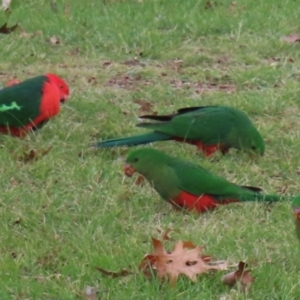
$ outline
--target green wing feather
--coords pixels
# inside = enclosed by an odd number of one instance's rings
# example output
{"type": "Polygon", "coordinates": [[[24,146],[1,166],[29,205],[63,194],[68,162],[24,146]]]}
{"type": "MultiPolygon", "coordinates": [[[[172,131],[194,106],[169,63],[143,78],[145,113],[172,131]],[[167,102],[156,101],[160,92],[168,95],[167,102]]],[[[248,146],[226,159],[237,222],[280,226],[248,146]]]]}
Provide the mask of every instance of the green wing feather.
{"type": "Polygon", "coordinates": [[[237,125],[242,126],[248,126],[252,124],[248,117],[242,112],[228,107],[208,106],[210,107],[205,107],[189,112],[177,115],[169,121],[157,123],[141,123],[136,126],[142,127],[159,131],[163,133],[187,139],[191,139],[198,140],[208,145],[211,145],[219,143],[231,143],[232,138],[234,138],[238,129],[237,125]]]}
{"type": "Polygon", "coordinates": [[[38,116],[40,112],[40,105],[42,97],[42,93],[43,85],[47,78],[46,76],[39,76],[34,78],[26,80],[16,85],[9,87],[0,90],[0,126],[5,126],[18,127],[26,125],[32,120],[38,116]]]}

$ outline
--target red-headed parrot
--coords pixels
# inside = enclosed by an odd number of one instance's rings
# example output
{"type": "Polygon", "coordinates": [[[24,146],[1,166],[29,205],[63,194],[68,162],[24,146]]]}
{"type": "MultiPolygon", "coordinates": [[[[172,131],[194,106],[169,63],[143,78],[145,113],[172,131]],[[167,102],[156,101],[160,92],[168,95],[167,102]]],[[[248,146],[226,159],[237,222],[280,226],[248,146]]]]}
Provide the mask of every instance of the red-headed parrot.
{"type": "Polygon", "coordinates": [[[140,123],[135,126],[153,130],[152,132],[141,135],[130,137],[103,141],[92,145],[93,146],[99,148],[122,146],[131,146],[145,144],[158,141],[175,140],[175,141],[184,142],[195,145],[208,156],[218,150],[225,154],[231,148],[241,149],[263,155],[265,148],[265,144],[261,135],[245,113],[235,108],[223,106],[206,106],[202,107],[192,107],[179,109],[176,114],[160,116],[146,115],[139,118],[155,120],[160,122],[144,123],[140,123]]]}
{"type": "Polygon", "coordinates": [[[297,238],[300,240],[300,196],[298,196],[293,199],[292,206],[295,219],[295,226],[297,238]]]}
{"type": "Polygon", "coordinates": [[[145,177],[162,198],[178,208],[183,208],[189,210],[194,210],[200,213],[208,210],[213,209],[219,205],[226,204],[233,202],[255,201],[266,202],[274,202],[279,201],[282,197],[275,195],[265,195],[260,193],[262,189],[253,187],[239,186],[230,182],[223,178],[213,174],[201,167],[188,161],[173,157],[155,149],[147,148],[143,148],[132,152],[128,155],[124,169],[125,174],[130,177],[136,172],[145,177]]]}
{"type": "Polygon", "coordinates": [[[52,74],[45,74],[47,75],[38,76],[24,81],[20,83],[8,83],[9,87],[6,87],[0,90],[0,132],[6,134],[10,134],[14,136],[21,137],[25,136],[30,130],[34,130],[41,127],[51,118],[58,114],[60,110],[60,104],[66,100],[69,94],[69,88],[65,81],[56,75],[52,74]]]}

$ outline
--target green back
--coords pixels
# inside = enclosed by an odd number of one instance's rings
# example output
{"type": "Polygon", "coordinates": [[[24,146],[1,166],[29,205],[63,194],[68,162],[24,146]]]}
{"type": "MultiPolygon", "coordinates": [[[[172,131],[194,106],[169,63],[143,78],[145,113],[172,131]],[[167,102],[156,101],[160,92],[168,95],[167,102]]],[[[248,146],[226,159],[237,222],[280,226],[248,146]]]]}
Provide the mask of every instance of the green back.
{"type": "Polygon", "coordinates": [[[209,106],[207,107],[202,107],[197,110],[180,114],[175,116],[169,121],[157,123],[144,123],[138,124],[138,126],[155,130],[173,136],[200,141],[208,145],[212,145],[220,143],[228,147],[233,147],[239,149],[249,149],[263,153],[265,147],[263,139],[247,115],[241,111],[230,107],[220,106],[209,106]]]}
{"type": "Polygon", "coordinates": [[[176,196],[182,191],[185,191],[195,195],[208,194],[214,195],[219,198],[243,194],[254,195],[255,193],[231,183],[223,178],[213,174],[201,167],[190,162],[169,156],[157,150],[144,148],[132,152],[128,157],[126,161],[129,163],[150,182],[162,197],[167,200],[176,196]]]}
{"type": "Polygon", "coordinates": [[[18,127],[23,126],[27,124],[38,116],[40,112],[40,105],[42,97],[42,91],[43,85],[47,78],[46,76],[40,76],[27,80],[19,84],[8,87],[0,90],[0,126],[5,126],[18,127]]]}

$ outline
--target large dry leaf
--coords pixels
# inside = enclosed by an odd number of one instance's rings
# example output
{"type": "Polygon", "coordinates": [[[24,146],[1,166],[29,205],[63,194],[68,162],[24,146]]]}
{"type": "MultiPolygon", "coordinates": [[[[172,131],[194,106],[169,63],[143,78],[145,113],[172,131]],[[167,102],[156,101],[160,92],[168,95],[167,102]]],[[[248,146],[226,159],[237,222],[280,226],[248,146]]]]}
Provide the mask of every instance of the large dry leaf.
{"type": "Polygon", "coordinates": [[[196,281],[197,275],[204,273],[210,270],[223,270],[227,269],[227,264],[223,261],[215,263],[207,263],[209,256],[204,256],[204,260],[201,254],[204,247],[196,246],[189,242],[178,241],[175,246],[172,252],[168,253],[164,248],[162,242],[156,239],[152,238],[152,241],[154,249],[154,253],[146,255],[140,264],[139,268],[144,274],[146,276],[156,273],[159,279],[168,279],[171,286],[174,286],[180,274],[186,275],[191,281],[196,281]]]}
{"type": "Polygon", "coordinates": [[[255,280],[255,278],[251,276],[250,271],[245,269],[249,266],[244,262],[240,262],[238,266],[238,270],[229,273],[223,276],[222,281],[225,284],[231,287],[232,287],[236,284],[238,284],[240,290],[244,292],[248,292],[255,280]]]}

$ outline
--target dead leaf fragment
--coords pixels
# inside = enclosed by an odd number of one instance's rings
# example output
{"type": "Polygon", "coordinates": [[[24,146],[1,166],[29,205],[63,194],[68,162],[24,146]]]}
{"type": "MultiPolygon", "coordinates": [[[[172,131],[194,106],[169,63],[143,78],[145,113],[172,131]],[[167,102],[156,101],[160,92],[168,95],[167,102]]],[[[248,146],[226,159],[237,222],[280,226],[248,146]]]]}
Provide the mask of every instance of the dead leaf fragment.
{"type": "Polygon", "coordinates": [[[96,289],[90,286],[87,286],[84,292],[84,295],[87,300],[97,300],[96,293],[97,293],[96,289]]]}
{"type": "Polygon", "coordinates": [[[58,13],[57,3],[53,0],[50,0],[50,6],[53,12],[58,13]]]}
{"type": "Polygon", "coordinates": [[[239,289],[244,293],[248,292],[255,280],[255,278],[251,276],[250,271],[251,273],[251,270],[247,270],[245,269],[249,266],[244,262],[240,262],[238,266],[238,270],[233,272],[231,272],[223,276],[222,281],[222,282],[230,287],[232,287],[236,285],[234,284],[238,284],[239,289]]]}
{"type": "Polygon", "coordinates": [[[294,33],[290,34],[291,35],[281,37],[281,41],[282,40],[286,42],[291,43],[300,42],[300,38],[297,33],[294,33]]]}
{"type": "Polygon", "coordinates": [[[5,34],[9,34],[14,31],[19,27],[19,24],[16,24],[10,27],[7,27],[7,23],[4,23],[0,28],[0,33],[5,34]]]}
{"type": "Polygon", "coordinates": [[[95,77],[92,77],[88,78],[88,84],[89,82],[92,86],[96,86],[97,84],[98,83],[96,78],[95,77]]]}
{"type": "Polygon", "coordinates": [[[122,277],[127,276],[132,274],[134,274],[126,269],[122,269],[122,270],[118,272],[110,271],[103,269],[99,267],[96,267],[94,268],[103,274],[107,276],[111,276],[113,278],[122,277]]]}
{"type": "Polygon", "coordinates": [[[153,104],[145,100],[141,99],[136,99],[132,101],[140,106],[139,111],[139,113],[152,112],[152,110],[153,104]]]}
{"type": "Polygon", "coordinates": [[[227,266],[223,261],[212,264],[208,264],[206,261],[208,256],[205,256],[206,262],[202,257],[201,252],[202,254],[203,247],[197,246],[190,242],[178,241],[175,245],[173,251],[169,253],[164,249],[162,241],[152,238],[152,242],[154,249],[154,253],[147,254],[139,265],[139,270],[143,272],[144,275],[148,277],[155,273],[159,279],[164,279],[168,280],[171,286],[175,285],[180,274],[187,276],[191,281],[196,281],[197,275],[208,272],[210,270],[223,270],[227,268],[227,266]]]}
{"type": "Polygon", "coordinates": [[[134,183],[135,185],[142,186],[144,184],[145,180],[145,178],[141,175],[139,175],[136,179],[134,183]]]}
{"type": "Polygon", "coordinates": [[[39,153],[39,151],[37,150],[33,150],[33,149],[28,152],[29,153],[24,152],[23,155],[18,157],[18,160],[24,162],[24,163],[28,163],[34,161],[35,161],[48,154],[52,148],[53,147],[49,147],[49,148],[39,153]]]}
{"type": "Polygon", "coordinates": [[[60,42],[56,36],[52,36],[50,39],[50,43],[54,45],[60,44],[60,42]]]}

